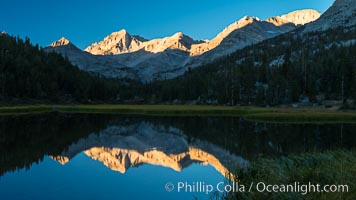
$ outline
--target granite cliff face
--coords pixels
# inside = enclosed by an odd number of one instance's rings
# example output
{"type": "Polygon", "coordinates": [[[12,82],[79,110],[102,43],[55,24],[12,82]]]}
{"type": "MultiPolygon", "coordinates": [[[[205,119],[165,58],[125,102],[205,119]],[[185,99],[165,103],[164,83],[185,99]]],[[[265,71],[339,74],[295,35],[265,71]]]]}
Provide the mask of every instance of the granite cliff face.
{"type": "Polygon", "coordinates": [[[333,4],[319,19],[312,23],[308,24],[305,28],[305,32],[317,31],[321,31],[333,28],[342,27],[347,27],[352,26],[356,24],[356,1],[354,0],[336,0],[333,4]]]}
{"type": "Polygon", "coordinates": [[[320,13],[314,10],[308,9],[307,10],[295,11],[281,16],[281,18],[287,21],[296,25],[304,25],[308,23],[312,22],[318,19],[321,15],[320,13]]]}

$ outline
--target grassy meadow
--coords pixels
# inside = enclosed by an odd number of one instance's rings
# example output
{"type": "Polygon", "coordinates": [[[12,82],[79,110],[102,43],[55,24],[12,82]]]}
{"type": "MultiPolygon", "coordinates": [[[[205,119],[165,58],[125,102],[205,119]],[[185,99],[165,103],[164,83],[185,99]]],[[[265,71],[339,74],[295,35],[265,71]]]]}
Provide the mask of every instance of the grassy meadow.
{"type": "Polygon", "coordinates": [[[275,123],[356,123],[356,112],[337,111],[318,108],[295,109],[289,108],[275,108],[253,107],[239,107],[217,106],[193,105],[35,105],[31,106],[20,106],[0,107],[0,115],[7,115],[30,114],[55,112],[66,113],[85,113],[130,115],[173,116],[231,116],[242,117],[248,120],[275,123]]]}

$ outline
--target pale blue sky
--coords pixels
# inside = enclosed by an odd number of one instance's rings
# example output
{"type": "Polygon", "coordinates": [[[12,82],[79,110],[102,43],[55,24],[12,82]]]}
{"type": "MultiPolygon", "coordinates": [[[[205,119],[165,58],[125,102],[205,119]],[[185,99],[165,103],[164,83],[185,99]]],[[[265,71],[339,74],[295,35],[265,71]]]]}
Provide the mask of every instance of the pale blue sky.
{"type": "Polygon", "coordinates": [[[334,0],[218,0],[182,0],[178,1],[156,0],[139,0],[133,1],[111,0],[64,0],[60,1],[50,0],[33,0],[29,1],[17,0],[1,1],[0,12],[0,31],[5,31],[13,35],[26,36],[30,37],[32,42],[45,46],[63,36],[69,39],[80,48],[84,48],[94,42],[99,41],[112,32],[125,28],[130,34],[135,35],[137,34],[149,39],[171,35],[176,32],[181,31],[195,39],[211,39],[226,26],[246,15],[258,17],[262,19],[287,13],[291,11],[310,8],[323,12],[332,5],[334,0]]]}

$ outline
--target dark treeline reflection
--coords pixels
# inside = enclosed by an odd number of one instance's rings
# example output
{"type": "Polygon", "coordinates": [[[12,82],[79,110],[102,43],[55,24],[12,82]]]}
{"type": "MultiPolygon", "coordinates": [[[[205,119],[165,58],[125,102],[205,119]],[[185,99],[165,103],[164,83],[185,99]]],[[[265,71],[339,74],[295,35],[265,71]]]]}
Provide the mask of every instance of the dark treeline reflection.
{"type": "Polygon", "coordinates": [[[55,155],[60,153],[69,145],[81,138],[86,136],[94,131],[99,131],[107,126],[110,116],[84,115],[50,114],[46,114],[44,115],[37,115],[33,116],[29,115],[19,116],[0,116],[0,176],[6,172],[26,167],[28,169],[32,163],[41,161],[45,155],[55,155]]]}
{"type": "Polygon", "coordinates": [[[345,148],[347,149],[355,147],[356,141],[356,137],[353,131],[356,127],[356,125],[344,124],[269,124],[249,122],[239,118],[225,117],[153,117],[131,116],[100,115],[66,114],[60,114],[51,114],[30,116],[4,116],[0,117],[0,176],[7,172],[26,167],[29,168],[32,163],[41,161],[45,155],[59,155],[70,145],[82,138],[86,138],[89,134],[98,133],[102,130],[112,125],[121,126],[130,126],[141,123],[149,123],[153,125],[168,128],[172,127],[177,129],[191,142],[197,139],[207,141],[229,151],[234,154],[238,155],[250,160],[260,157],[269,157],[314,151],[321,151],[331,149],[345,148]]]}
{"type": "Polygon", "coordinates": [[[356,136],[353,132],[356,126],[351,124],[274,124],[250,122],[240,118],[228,117],[190,117],[166,118],[153,118],[146,121],[153,123],[160,123],[168,126],[173,126],[182,130],[184,134],[192,140],[197,139],[206,140],[227,150],[237,155],[240,155],[248,159],[254,159],[261,156],[266,157],[286,155],[293,153],[311,152],[343,148],[348,149],[355,147],[356,141],[356,136]]]}

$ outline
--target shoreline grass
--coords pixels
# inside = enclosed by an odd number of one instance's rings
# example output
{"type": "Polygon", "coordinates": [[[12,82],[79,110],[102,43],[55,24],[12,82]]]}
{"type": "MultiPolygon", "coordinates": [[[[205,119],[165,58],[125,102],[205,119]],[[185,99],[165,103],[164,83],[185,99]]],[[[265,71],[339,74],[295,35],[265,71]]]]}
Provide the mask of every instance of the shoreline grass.
{"type": "Polygon", "coordinates": [[[302,192],[259,192],[254,189],[250,192],[242,193],[229,193],[225,199],[247,199],[311,199],[353,199],[356,194],[356,190],[355,186],[356,180],[356,150],[341,150],[333,150],[322,152],[315,152],[305,153],[298,155],[290,155],[286,157],[274,158],[262,158],[251,162],[250,166],[244,169],[239,169],[234,173],[238,178],[239,183],[247,186],[253,183],[264,182],[265,184],[276,185],[287,185],[296,182],[300,183],[300,185],[309,183],[316,184],[320,184],[321,186],[330,185],[348,185],[348,191],[340,192],[321,192],[311,191],[306,194],[302,194],[302,192]]]}
{"type": "Polygon", "coordinates": [[[164,116],[168,115],[187,116],[203,116],[207,115],[216,116],[242,116],[256,113],[275,112],[274,110],[270,109],[254,107],[238,107],[216,106],[207,106],[201,105],[197,106],[167,105],[115,105],[103,104],[101,105],[44,105],[24,106],[20,106],[0,107],[0,114],[14,114],[27,113],[40,112],[44,113],[49,112],[77,113],[114,114],[124,114],[147,115],[155,115],[164,116]]]}
{"type": "Polygon", "coordinates": [[[356,123],[356,112],[345,112],[316,108],[297,109],[287,108],[279,108],[275,107],[271,108],[255,107],[235,107],[219,106],[197,105],[118,105],[103,104],[99,105],[43,105],[21,106],[0,107],[0,115],[13,115],[36,114],[56,112],[65,113],[109,114],[130,115],[163,116],[230,116],[241,117],[247,120],[268,123],[356,123]]]}
{"type": "Polygon", "coordinates": [[[296,123],[300,122],[307,123],[356,123],[356,113],[344,112],[337,111],[331,112],[310,111],[305,113],[290,113],[286,112],[268,113],[258,113],[250,115],[245,116],[246,120],[252,121],[270,123],[296,123]]]}

